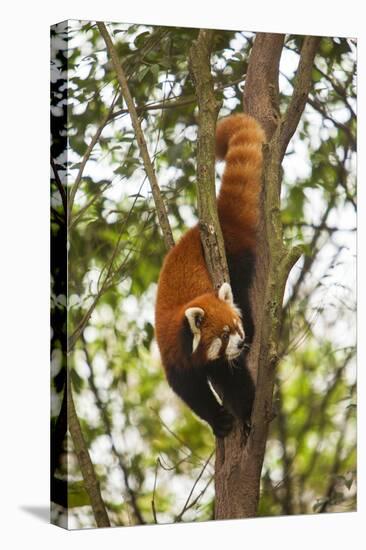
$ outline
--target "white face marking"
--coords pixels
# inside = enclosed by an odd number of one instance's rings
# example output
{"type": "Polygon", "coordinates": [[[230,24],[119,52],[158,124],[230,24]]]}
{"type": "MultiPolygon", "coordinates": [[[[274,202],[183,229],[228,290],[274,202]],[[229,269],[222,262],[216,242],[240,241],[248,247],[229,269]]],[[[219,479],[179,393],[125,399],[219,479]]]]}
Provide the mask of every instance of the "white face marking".
{"type": "Polygon", "coordinates": [[[189,323],[193,336],[192,349],[192,353],[195,352],[200,342],[201,337],[201,333],[199,325],[203,318],[205,313],[204,310],[198,307],[189,308],[185,311],[185,315],[189,323]]]}
{"type": "Polygon", "coordinates": [[[240,323],[237,323],[238,329],[236,333],[230,335],[227,346],[225,352],[226,356],[229,360],[234,359],[239,356],[243,348],[239,346],[244,342],[244,333],[240,323]]]}
{"type": "Polygon", "coordinates": [[[201,336],[200,333],[195,333],[193,338],[192,345],[192,352],[193,354],[196,350],[199,344],[201,336]]]}
{"type": "Polygon", "coordinates": [[[214,360],[218,358],[219,356],[222,343],[220,338],[215,338],[210,345],[207,352],[207,359],[210,360],[214,360]]]}

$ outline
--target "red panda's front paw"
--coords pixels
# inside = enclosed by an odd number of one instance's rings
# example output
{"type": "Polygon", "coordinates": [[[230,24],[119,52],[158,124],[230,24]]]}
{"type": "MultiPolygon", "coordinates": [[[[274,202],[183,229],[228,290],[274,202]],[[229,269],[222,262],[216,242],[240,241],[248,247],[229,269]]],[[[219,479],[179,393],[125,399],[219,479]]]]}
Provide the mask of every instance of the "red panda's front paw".
{"type": "Polygon", "coordinates": [[[228,435],[231,431],[233,427],[234,419],[233,415],[224,408],[220,407],[219,411],[215,418],[212,426],[215,436],[219,438],[223,438],[228,435]]]}

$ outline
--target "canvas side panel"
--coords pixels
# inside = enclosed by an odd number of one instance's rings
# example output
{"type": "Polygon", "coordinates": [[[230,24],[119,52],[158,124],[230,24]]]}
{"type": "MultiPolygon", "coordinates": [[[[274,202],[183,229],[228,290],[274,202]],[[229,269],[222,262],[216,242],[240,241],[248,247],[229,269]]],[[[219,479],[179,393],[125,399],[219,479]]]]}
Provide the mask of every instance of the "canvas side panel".
{"type": "Polygon", "coordinates": [[[51,137],[50,149],[51,165],[50,187],[51,251],[51,470],[51,523],[67,529],[68,523],[68,477],[66,453],[67,409],[66,379],[67,373],[67,218],[67,195],[66,191],[67,157],[67,54],[69,37],[68,32],[68,21],[51,26],[51,47],[50,102],[51,137]]]}

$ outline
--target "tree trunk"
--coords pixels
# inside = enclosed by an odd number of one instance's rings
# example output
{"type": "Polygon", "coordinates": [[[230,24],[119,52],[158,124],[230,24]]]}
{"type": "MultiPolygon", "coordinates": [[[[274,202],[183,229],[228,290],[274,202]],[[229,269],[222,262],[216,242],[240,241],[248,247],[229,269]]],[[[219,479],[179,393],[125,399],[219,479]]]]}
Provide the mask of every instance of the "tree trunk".
{"type": "Polygon", "coordinates": [[[256,380],[256,393],[251,422],[251,430],[247,440],[242,437],[239,425],[235,425],[233,432],[224,440],[218,440],[216,449],[215,482],[216,497],[215,504],[215,515],[217,519],[256,517],[259,501],[261,473],[270,421],[273,417],[272,408],[272,399],[278,353],[283,295],[287,278],[290,270],[302,253],[299,247],[289,250],[283,244],[280,214],[281,162],[289,140],[295,130],[305,105],[311,81],[311,69],[319,39],[308,37],[304,39],[293,97],[285,117],[281,119],[279,112],[279,97],[278,84],[279,64],[285,35],[257,33],[250,57],[243,98],[244,111],[256,118],[265,130],[267,142],[264,146],[263,185],[261,200],[261,221],[258,234],[255,277],[251,291],[251,303],[256,331],[253,345],[248,360],[248,365],[256,380]]]}
{"type": "MultiPolygon", "coordinates": [[[[279,112],[279,66],[285,35],[258,33],[250,55],[243,99],[244,111],[256,118],[265,130],[267,142],[263,147],[263,190],[261,196],[261,220],[258,232],[255,278],[251,290],[251,303],[256,332],[248,360],[248,365],[256,382],[256,395],[252,414],[250,435],[246,439],[241,426],[236,421],[233,431],[223,440],[218,438],[216,446],[215,483],[215,519],[223,519],[251,517],[257,514],[260,489],[260,480],[269,426],[272,416],[272,399],[281,323],[283,294],[289,271],[302,253],[298,246],[290,250],[284,246],[280,213],[281,163],[289,140],[295,131],[306,102],[311,82],[311,70],[319,38],[305,36],[303,44],[293,95],[285,115],[282,119],[279,112]]],[[[198,170],[197,185],[201,239],[209,272],[214,285],[219,286],[224,280],[228,280],[228,273],[220,226],[218,221],[214,182],[214,131],[218,108],[214,92],[210,69],[210,54],[213,41],[213,32],[201,29],[190,50],[190,72],[195,85],[199,114],[198,148],[197,163],[198,170]]]]}
{"type": "Polygon", "coordinates": [[[197,183],[197,198],[200,233],[206,264],[215,288],[219,288],[224,281],[229,282],[229,275],[225,251],[224,240],[219,222],[215,190],[215,130],[218,113],[221,105],[215,97],[213,81],[211,71],[210,55],[215,31],[201,29],[196,40],[192,44],[189,57],[189,65],[191,77],[194,83],[199,110],[198,117],[197,183]]]}

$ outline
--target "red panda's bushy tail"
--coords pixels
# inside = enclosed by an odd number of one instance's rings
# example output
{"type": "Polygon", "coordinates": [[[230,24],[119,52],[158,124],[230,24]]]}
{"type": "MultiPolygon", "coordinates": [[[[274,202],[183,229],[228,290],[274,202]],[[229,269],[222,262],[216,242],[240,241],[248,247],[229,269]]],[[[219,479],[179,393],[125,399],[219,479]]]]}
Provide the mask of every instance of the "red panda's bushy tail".
{"type": "Polygon", "coordinates": [[[259,198],[261,189],[262,145],[265,140],[265,134],[259,123],[251,116],[244,114],[234,114],[219,121],[216,132],[216,156],[220,159],[225,159],[226,164],[222,180],[221,188],[218,200],[218,206],[220,221],[224,235],[225,243],[228,251],[234,253],[244,248],[255,249],[255,238],[259,215],[259,198]]]}

